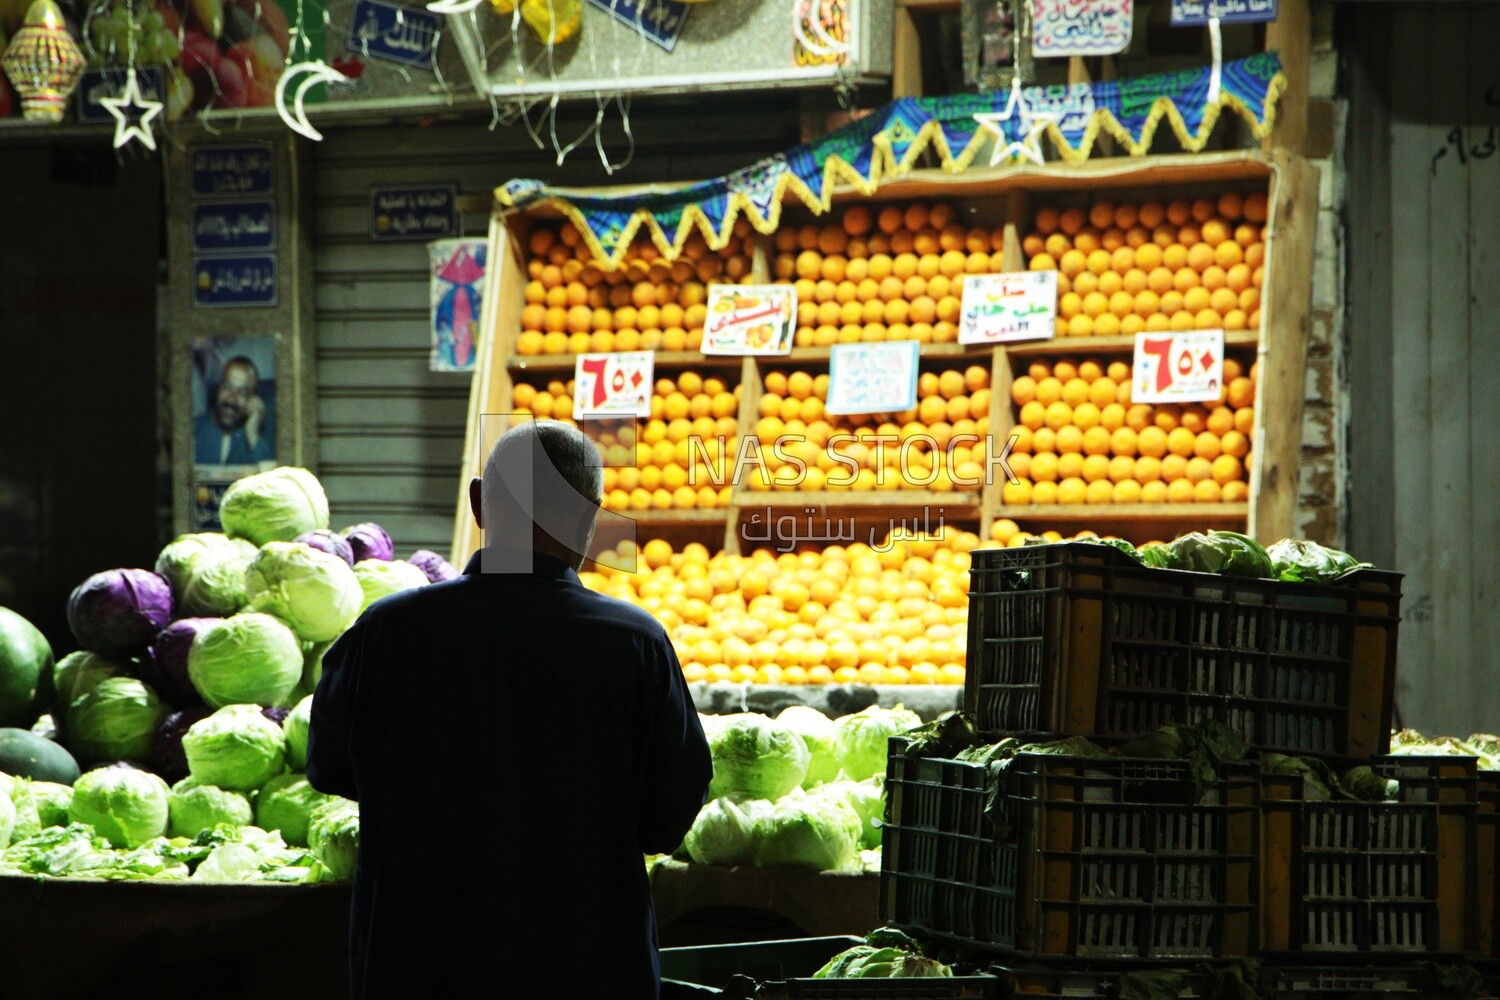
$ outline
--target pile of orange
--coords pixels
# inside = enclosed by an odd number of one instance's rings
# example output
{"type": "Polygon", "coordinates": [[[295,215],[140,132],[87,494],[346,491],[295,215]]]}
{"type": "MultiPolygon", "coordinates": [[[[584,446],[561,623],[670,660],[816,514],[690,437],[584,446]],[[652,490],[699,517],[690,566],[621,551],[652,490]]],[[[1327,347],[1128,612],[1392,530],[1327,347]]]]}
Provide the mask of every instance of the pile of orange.
{"type": "MultiPolygon", "coordinates": [[[[1037,533],[1033,533],[1020,528],[1015,521],[1008,518],[998,518],[991,524],[990,535],[992,540],[1000,545],[1013,548],[1022,546],[1034,539],[1048,543],[1099,538],[1098,534],[1090,530],[1082,530],[1071,536],[1066,537],[1056,530],[1049,530],[1037,533]]],[[[1102,536],[1109,539],[1115,536],[1102,536]]],[[[1157,542],[1145,544],[1161,544],[1157,542]]]]}
{"type": "Polygon", "coordinates": [[[1002,504],[1059,504],[1241,502],[1248,500],[1248,474],[1253,430],[1256,364],[1246,371],[1240,359],[1224,358],[1224,386],[1217,404],[1131,404],[1130,368],[1126,362],[1101,359],[1037,361],[1012,381],[1011,394],[1015,410],[1014,442],[1008,463],[1017,480],[1002,486],[1002,504]]]}
{"type": "Polygon", "coordinates": [[[646,236],[637,237],[620,266],[609,271],[594,260],[577,229],[569,223],[534,229],[528,238],[528,273],[516,352],[526,356],[645,350],[692,351],[701,347],[709,283],[750,283],[755,237],[748,223],[741,219],[725,249],[713,252],[699,234],[688,239],[678,260],[668,264],[646,236]]]}
{"type": "Polygon", "coordinates": [[[796,282],[798,304],[796,346],[827,346],[837,343],[881,341],[957,342],[963,275],[1002,272],[1003,227],[965,227],[951,204],[853,205],[832,222],[783,227],[776,233],[772,275],[779,282],[796,282]]]}
{"type": "MultiPolygon", "coordinates": [[[[688,509],[727,506],[731,491],[730,478],[736,453],[739,386],[730,389],[721,378],[684,370],[675,378],[659,377],[655,383],[651,417],[638,426],[631,420],[597,431],[589,429],[604,459],[604,507],[609,510],[688,509]]],[[[571,422],[574,382],[554,380],[542,388],[520,382],[513,388],[513,408],[539,417],[571,422]]]]}
{"type": "Polygon", "coordinates": [[[828,374],[767,371],[755,432],[760,445],[760,460],[743,469],[743,478],[751,490],[932,490],[979,489],[985,480],[990,407],[990,369],[981,363],[918,375],[918,402],[915,408],[898,414],[833,416],[826,412],[828,374]]]}
{"type": "Polygon", "coordinates": [[[1044,208],[1036,213],[1034,230],[1023,239],[1023,250],[1033,271],[1058,270],[1057,336],[1107,336],[1200,329],[1259,330],[1265,254],[1264,225],[1268,214],[1265,193],[1227,194],[1188,201],[1129,203],[1096,202],[1089,208],[1044,208]]]}
{"type": "Polygon", "coordinates": [[[580,574],[588,586],[643,608],[660,620],[672,638],[687,681],[737,681],[759,683],[961,684],[964,680],[970,552],[980,545],[977,535],[948,528],[932,536],[890,540],[877,549],[862,543],[780,554],[763,548],[745,556],[710,553],[702,544],[690,543],[677,552],[665,539],[648,540],[637,552],[629,541],[601,557],[599,570],[580,574]]]}

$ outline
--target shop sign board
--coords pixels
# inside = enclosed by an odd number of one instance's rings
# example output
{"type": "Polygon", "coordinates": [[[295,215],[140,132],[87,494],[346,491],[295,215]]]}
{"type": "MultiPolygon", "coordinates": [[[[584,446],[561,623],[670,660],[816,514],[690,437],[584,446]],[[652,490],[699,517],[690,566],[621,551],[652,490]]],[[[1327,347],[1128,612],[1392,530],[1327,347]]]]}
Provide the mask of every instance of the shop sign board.
{"type": "Polygon", "coordinates": [[[275,249],[276,236],[276,215],[274,202],[267,200],[226,202],[198,202],[193,205],[193,249],[198,252],[232,252],[275,249]]]}
{"type": "Polygon", "coordinates": [[[456,184],[437,184],[421,186],[371,188],[370,193],[370,235],[373,242],[415,240],[428,241],[461,236],[456,184]]]}
{"type": "Polygon", "coordinates": [[[273,153],[268,143],[195,146],[190,153],[191,189],[194,197],[236,197],[246,195],[271,195],[273,191],[273,153]]]}
{"type": "Polygon", "coordinates": [[[795,287],[788,285],[768,285],[754,286],[714,284],[709,286],[707,297],[707,317],[702,350],[705,355],[785,355],[791,351],[796,323],[797,299],[795,287]]]}
{"type": "Polygon", "coordinates": [[[610,14],[618,20],[640,32],[644,37],[666,51],[671,52],[675,46],[692,5],[682,0],[589,0],[594,6],[610,14]]]}
{"type": "Polygon", "coordinates": [[[1170,23],[1175,26],[1203,26],[1214,20],[1224,23],[1250,23],[1274,21],[1278,14],[1278,0],[1172,0],[1171,6],[1170,23]]]}
{"type": "Polygon", "coordinates": [[[825,411],[835,415],[896,412],[908,410],[916,406],[916,400],[920,344],[916,341],[838,344],[831,347],[829,388],[825,411]]]}
{"type": "Polygon", "coordinates": [[[425,11],[379,0],[356,0],[350,25],[349,50],[368,58],[431,71],[433,67],[442,24],[441,18],[425,11]]]}
{"type": "Polygon", "coordinates": [[[1216,401],[1220,398],[1223,380],[1224,336],[1222,329],[1163,333],[1141,333],[1136,336],[1132,376],[1134,384],[1130,398],[1136,403],[1183,403],[1216,401]]]}
{"type": "Polygon", "coordinates": [[[574,420],[628,417],[650,417],[654,384],[654,352],[645,351],[578,355],[575,366],[575,388],[573,415],[574,420]]]}
{"type": "Polygon", "coordinates": [[[221,308],[234,307],[272,307],[278,303],[278,271],[276,254],[267,253],[212,256],[195,256],[194,261],[194,306],[199,307],[221,308]]]}
{"type": "Polygon", "coordinates": [[[967,276],[964,280],[959,335],[960,344],[973,344],[1048,339],[1054,337],[1057,296],[1057,270],[967,276]]]}
{"type": "Polygon", "coordinates": [[[1133,0],[1033,0],[1033,56],[1041,57],[1101,56],[1119,53],[1129,46],[1132,34],[1133,0]]]}

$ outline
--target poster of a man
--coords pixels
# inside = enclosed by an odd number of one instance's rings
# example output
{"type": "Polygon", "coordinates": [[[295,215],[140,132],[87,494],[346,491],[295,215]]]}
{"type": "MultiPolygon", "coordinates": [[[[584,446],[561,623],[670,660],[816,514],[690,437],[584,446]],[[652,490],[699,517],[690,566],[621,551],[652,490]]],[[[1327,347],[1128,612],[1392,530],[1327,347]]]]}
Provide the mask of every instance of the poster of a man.
{"type": "Polygon", "coordinates": [[[202,339],[193,343],[194,465],[213,467],[256,467],[276,461],[275,419],[274,337],[202,339]]]}

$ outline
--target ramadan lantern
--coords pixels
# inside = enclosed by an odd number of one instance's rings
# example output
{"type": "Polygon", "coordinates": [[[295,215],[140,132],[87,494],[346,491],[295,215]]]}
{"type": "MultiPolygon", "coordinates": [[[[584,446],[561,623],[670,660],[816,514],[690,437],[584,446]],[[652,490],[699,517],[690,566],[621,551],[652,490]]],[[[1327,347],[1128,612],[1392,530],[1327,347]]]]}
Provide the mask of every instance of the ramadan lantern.
{"type": "Polygon", "coordinates": [[[31,120],[61,122],[68,97],[76,85],[85,64],[84,58],[69,33],[62,12],[53,0],[36,0],[27,13],[23,26],[11,40],[0,63],[21,97],[24,117],[31,120]]]}

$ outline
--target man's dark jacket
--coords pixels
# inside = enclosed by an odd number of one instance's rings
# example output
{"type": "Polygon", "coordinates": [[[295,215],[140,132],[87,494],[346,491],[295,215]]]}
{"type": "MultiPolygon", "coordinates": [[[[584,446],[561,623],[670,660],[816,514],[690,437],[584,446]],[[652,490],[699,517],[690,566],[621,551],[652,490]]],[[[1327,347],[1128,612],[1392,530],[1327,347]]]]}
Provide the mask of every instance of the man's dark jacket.
{"type": "Polygon", "coordinates": [[[655,922],[642,854],[675,851],[703,802],[712,771],[708,748],[672,646],[658,621],[631,605],[591,592],[564,563],[536,554],[532,574],[480,573],[478,555],[458,579],[401,593],[375,603],[327,653],[313,703],[307,772],[314,787],[359,801],[362,829],[350,929],[352,987],[355,997],[656,998],[658,986],[655,922]]]}

